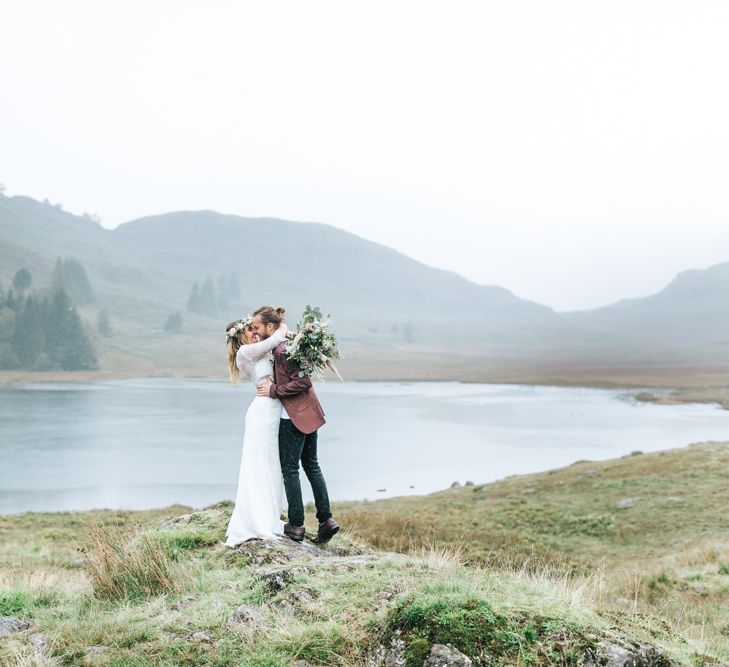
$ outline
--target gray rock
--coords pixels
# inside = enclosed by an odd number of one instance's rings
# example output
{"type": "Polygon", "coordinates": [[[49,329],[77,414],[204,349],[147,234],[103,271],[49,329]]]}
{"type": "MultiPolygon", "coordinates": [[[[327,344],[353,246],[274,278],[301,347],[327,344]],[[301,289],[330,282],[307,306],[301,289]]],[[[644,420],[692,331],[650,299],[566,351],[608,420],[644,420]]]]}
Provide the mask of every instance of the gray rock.
{"type": "Polygon", "coordinates": [[[191,522],[192,516],[191,514],[186,514],[164,521],[163,524],[168,526],[172,526],[180,524],[186,524],[191,522]]]}
{"type": "Polygon", "coordinates": [[[656,648],[652,646],[639,644],[631,645],[622,645],[612,642],[602,641],[597,644],[594,652],[589,651],[582,662],[585,667],[679,667],[679,663],[658,652],[656,648]]]}
{"type": "Polygon", "coordinates": [[[615,644],[601,642],[598,646],[598,654],[601,659],[599,664],[609,667],[627,667],[632,663],[633,657],[633,653],[626,648],[615,644]]]}
{"type": "Polygon", "coordinates": [[[450,485],[450,489],[462,487],[461,486],[460,482],[456,481],[455,481],[450,485]]]}
{"type": "Polygon", "coordinates": [[[263,620],[263,614],[259,608],[249,605],[240,605],[233,613],[226,623],[230,626],[237,625],[250,625],[258,623],[263,620]]]}
{"type": "Polygon", "coordinates": [[[208,631],[197,631],[192,633],[189,637],[190,640],[200,642],[208,642],[212,641],[212,637],[208,631]]]}
{"type": "Polygon", "coordinates": [[[41,658],[50,658],[52,654],[46,634],[41,632],[37,632],[30,635],[28,639],[36,655],[41,658]]]}
{"type": "Polygon", "coordinates": [[[26,630],[33,626],[32,622],[9,616],[0,616],[0,636],[8,636],[14,633],[26,630]]]}
{"type": "Polygon", "coordinates": [[[290,601],[286,599],[282,599],[275,602],[271,604],[271,608],[282,614],[293,617],[298,615],[298,611],[294,605],[290,601]]]}
{"type": "Polygon", "coordinates": [[[257,580],[263,582],[271,595],[274,595],[288,586],[294,579],[294,574],[288,570],[278,570],[276,571],[264,573],[258,576],[257,580]]]}
{"type": "Polygon", "coordinates": [[[303,605],[307,605],[313,601],[313,597],[308,591],[304,590],[298,590],[291,593],[291,598],[297,603],[303,605]]]}
{"type": "Polygon", "coordinates": [[[617,509],[625,509],[633,507],[636,503],[636,499],[632,498],[626,498],[619,500],[616,504],[617,509]]]}
{"type": "Polygon", "coordinates": [[[465,482],[465,486],[469,487],[470,486],[474,486],[474,482],[469,480],[465,482]]]}
{"type": "Polygon", "coordinates": [[[402,667],[406,664],[405,651],[407,647],[405,642],[401,637],[401,630],[396,630],[392,639],[388,645],[378,644],[371,653],[367,663],[368,667],[402,667]]]}
{"type": "Polygon", "coordinates": [[[425,661],[422,667],[468,667],[473,665],[472,661],[464,654],[450,645],[434,644],[431,649],[431,653],[425,661]]]}

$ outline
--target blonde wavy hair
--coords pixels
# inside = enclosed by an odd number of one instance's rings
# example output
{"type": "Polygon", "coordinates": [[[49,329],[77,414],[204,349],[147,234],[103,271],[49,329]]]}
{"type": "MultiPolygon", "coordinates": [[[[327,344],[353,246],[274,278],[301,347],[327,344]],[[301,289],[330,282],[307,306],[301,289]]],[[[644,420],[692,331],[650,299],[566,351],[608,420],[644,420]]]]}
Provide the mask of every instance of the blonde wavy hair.
{"type": "MultiPolygon", "coordinates": [[[[230,381],[235,384],[239,383],[239,376],[240,372],[236,362],[237,353],[241,346],[253,342],[252,333],[252,328],[248,326],[235,333],[233,336],[227,335],[227,346],[230,381]]],[[[235,321],[228,324],[225,328],[227,334],[233,328],[235,328],[239,321],[235,321]]]]}

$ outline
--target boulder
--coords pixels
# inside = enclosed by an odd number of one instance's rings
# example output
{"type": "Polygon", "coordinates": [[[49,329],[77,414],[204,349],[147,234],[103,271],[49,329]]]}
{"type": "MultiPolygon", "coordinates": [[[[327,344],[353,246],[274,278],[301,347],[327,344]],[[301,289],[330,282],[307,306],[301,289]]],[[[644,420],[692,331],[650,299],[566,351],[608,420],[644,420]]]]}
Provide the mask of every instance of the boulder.
{"type": "Polygon", "coordinates": [[[603,640],[597,643],[594,651],[588,651],[583,660],[584,667],[679,667],[679,663],[660,653],[654,646],[639,644],[619,644],[615,642],[603,640]]]}
{"type": "Polygon", "coordinates": [[[249,605],[241,605],[235,609],[235,610],[228,620],[227,623],[228,626],[243,625],[251,625],[259,623],[263,620],[263,613],[259,608],[249,605]]]}
{"type": "Polygon", "coordinates": [[[4,636],[8,636],[14,633],[26,630],[33,626],[33,622],[24,620],[9,616],[0,616],[0,637],[4,636]]]}
{"type": "Polygon", "coordinates": [[[37,657],[47,659],[51,657],[52,653],[48,642],[47,635],[41,632],[35,632],[29,636],[28,640],[32,647],[37,657]]]}
{"type": "Polygon", "coordinates": [[[269,594],[274,595],[282,590],[294,581],[294,574],[289,570],[279,570],[262,573],[257,577],[257,581],[263,582],[269,594]]]}
{"type": "Polygon", "coordinates": [[[282,614],[293,617],[298,615],[298,611],[295,606],[289,600],[285,599],[281,599],[271,604],[271,608],[282,614]]]}
{"type": "Polygon", "coordinates": [[[474,664],[467,656],[450,645],[436,644],[432,646],[430,654],[423,664],[423,667],[469,667],[474,664]]]}

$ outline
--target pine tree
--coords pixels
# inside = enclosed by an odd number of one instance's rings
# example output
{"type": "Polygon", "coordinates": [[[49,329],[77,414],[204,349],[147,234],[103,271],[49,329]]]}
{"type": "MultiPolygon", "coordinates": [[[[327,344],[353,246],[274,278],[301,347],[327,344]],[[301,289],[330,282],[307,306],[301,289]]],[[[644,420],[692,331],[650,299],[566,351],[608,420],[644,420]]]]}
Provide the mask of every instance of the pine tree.
{"type": "Polygon", "coordinates": [[[214,317],[217,313],[216,301],[212,277],[208,276],[203,284],[200,294],[199,302],[200,308],[200,312],[214,317]]]}
{"type": "Polygon", "coordinates": [[[52,280],[52,289],[56,291],[63,288],[73,303],[81,305],[93,302],[95,298],[84,267],[80,261],[74,258],[58,258],[54,270],[52,280]]]}
{"type": "Polygon", "coordinates": [[[6,302],[6,306],[14,310],[17,310],[17,306],[19,300],[12,289],[9,289],[7,293],[6,302]]]}
{"type": "Polygon", "coordinates": [[[97,328],[100,334],[104,337],[108,338],[113,336],[113,331],[107,310],[103,309],[98,315],[97,324],[97,328]]]}
{"type": "Polygon", "coordinates": [[[164,331],[172,333],[180,333],[182,326],[182,317],[179,311],[169,315],[164,325],[164,331]]]}
{"type": "Polygon", "coordinates": [[[45,349],[46,325],[38,303],[34,296],[28,295],[23,302],[19,302],[14,321],[14,328],[11,343],[13,352],[21,368],[35,370],[38,366],[38,362],[45,349]]]}
{"type": "MultiPolygon", "coordinates": [[[[13,342],[16,314],[15,309],[8,304],[8,299],[0,291],[0,369],[7,370],[12,370],[17,368],[19,363],[15,354],[13,342]]],[[[12,290],[8,290],[8,296],[12,295],[12,290]]]]}
{"type": "Polygon", "coordinates": [[[98,360],[94,351],[90,340],[84,328],[80,317],[74,307],[70,314],[69,325],[70,339],[62,365],[62,370],[98,370],[98,360]]]}
{"type": "Polygon", "coordinates": [[[49,329],[53,331],[53,336],[49,338],[47,347],[50,363],[64,370],[96,370],[98,366],[98,361],[80,318],[65,291],[61,289],[55,291],[49,308],[48,319],[49,329]]]}
{"type": "Polygon", "coordinates": [[[28,269],[24,268],[20,268],[15,274],[13,278],[13,286],[18,292],[22,292],[30,287],[32,283],[32,275],[28,269]]]}
{"type": "Polygon", "coordinates": [[[84,267],[81,262],[73,258],[67,258],[64,262],[63,268],[64,280],[68,294],[72,301],[77,304],[87,304],[93,302],[95,298],[84,267]]]}
{"type": "Polygon", "coordinates": [[[58,257],[55,264],[54,269],[51,280],[51,289],[54,293],[59,290],[65,290],[64,279],[64,272],[63,267],[64,267],[62,259],[58,257]]]}

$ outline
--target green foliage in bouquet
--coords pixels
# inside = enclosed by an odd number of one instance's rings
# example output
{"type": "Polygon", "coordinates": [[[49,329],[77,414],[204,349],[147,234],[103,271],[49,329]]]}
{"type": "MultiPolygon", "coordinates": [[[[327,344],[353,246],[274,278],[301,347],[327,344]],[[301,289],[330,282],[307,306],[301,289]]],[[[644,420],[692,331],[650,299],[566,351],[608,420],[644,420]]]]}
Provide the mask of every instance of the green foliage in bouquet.
{"type": "Polygon", "coordinates": [[[322,378],[326,369],[333,371],[341,381],[341,376],[333,362],[341,357],[340,352],[335,335],[328,330],[330,316],[323,318],[320,308],[307,305],[303,315],[303,320],[296,323],[296,331],[288,334],[289,343],[286,348],[287,357],[301,366],[299,377],[318,375],[322,378]]]}

